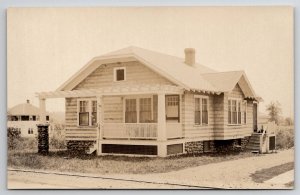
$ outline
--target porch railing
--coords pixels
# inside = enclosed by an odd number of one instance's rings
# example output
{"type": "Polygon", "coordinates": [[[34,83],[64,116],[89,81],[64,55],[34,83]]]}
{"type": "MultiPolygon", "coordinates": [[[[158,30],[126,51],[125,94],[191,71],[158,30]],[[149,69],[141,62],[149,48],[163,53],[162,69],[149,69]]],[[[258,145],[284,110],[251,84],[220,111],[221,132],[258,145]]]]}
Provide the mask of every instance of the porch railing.
{"type": "Polygon", "coordinates": [[[157,137],[157,123],[104,123],[103,128],[103,138],[119,138],[128,139],[156,139],[157,137]]]}

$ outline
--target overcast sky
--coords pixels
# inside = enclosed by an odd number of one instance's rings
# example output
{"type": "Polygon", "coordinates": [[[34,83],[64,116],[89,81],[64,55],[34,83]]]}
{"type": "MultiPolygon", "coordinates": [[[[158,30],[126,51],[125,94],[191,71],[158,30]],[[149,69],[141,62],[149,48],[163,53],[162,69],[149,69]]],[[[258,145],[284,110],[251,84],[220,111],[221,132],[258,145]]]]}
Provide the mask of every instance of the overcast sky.
{"type": "MultiPolygon", "coordinates": [[[[261,112],[265,112],[266,105],[272,101],[280,101],[284,116],[293,116],[293,98],[294,94],[293,75],[293,11],[291,7],[212,7],[174,8],[159,8],[33,8],[19,9],[13,8],[8,11],[8,60],[7,69],[8,73],[7,82],[8,108],[30,99],[33,104],[38,105],[38,100],[35,96],[35,92],[48,91],[54,91],[93,57],[132,45],[184,58],[184,48],[191,47],[196,48],[196,61],[218,71],[244,70],[248,77],[256,93],[264,99],[259,108],[261,112]]],[[[64,111],[64,100],[47,100],[47,111],[64,111]]]]}

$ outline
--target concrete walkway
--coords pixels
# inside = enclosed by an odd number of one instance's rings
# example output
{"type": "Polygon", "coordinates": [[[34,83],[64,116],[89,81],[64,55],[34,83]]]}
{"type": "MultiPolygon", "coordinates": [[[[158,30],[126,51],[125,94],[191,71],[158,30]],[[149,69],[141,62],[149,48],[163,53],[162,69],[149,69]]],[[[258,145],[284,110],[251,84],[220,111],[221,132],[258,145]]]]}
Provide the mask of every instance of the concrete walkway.
{"type": "Polygon", "coordinates": [[[284,185],[290,182],[293,182],[294,181],[294,177],[295,171],[293,170],[286,172],[275,177],[264,182],[265,183],[280,185],[284,185]]]}

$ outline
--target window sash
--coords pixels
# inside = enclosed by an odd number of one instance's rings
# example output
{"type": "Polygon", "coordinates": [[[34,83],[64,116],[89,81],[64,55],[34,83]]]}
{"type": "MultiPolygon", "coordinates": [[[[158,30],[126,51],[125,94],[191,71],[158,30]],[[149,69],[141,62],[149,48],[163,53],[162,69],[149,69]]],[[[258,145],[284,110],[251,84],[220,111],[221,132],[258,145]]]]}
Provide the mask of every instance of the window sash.
{"type": "Polygon", "coordinates": [[[97,124],[97,101],[93,99],[87,99],[83,100],[78,100],[78,107],[79,105],[78,112],[78,126],[96,126],[97,124]]]}
{"type": "Polygon", "coordinates": [[[231,99],[229,99],[228,102],[228,124],[242,124],[242,113],[241,100],[231,99]]]}
{"type": "Polygon", "coordinates": [[[195,97],[194,99],[195,104],[194,115],[194,123],[197,125],[208,125],[208,97],[195,97]]]}

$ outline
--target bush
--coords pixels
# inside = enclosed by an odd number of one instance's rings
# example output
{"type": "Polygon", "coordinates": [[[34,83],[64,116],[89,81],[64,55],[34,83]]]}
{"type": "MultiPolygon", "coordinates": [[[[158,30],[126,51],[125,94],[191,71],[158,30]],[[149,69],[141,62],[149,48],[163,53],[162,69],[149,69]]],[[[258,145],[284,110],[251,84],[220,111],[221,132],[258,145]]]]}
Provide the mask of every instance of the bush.
{"type": "Polygon", "coordinates": [[[276,145],[277,149],[288,149],[294,147],[294,128],[288,127],[290,128],[287,128],[279,127],[279,130],[277,131],[276,140],[276,145]]]}
{"type": "Polygon", "coordinates": [[[21,132],[16,128],[8,127],[7,130],[8,145],[8,149],[14,149],[16,148],[19,141],[21,132]]]}

